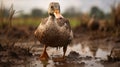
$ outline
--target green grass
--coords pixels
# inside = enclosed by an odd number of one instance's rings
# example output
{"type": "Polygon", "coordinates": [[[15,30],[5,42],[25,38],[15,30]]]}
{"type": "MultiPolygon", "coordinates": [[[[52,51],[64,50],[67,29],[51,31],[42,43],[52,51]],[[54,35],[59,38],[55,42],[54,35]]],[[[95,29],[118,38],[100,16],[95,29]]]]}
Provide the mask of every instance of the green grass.
{"type": "Polygon", "coordinates": [[[75,28],[75,27],[80,25],[80,21],[79,21],[75,19],[69,19],[71,27],[74,28],[75,28]]]}
{"type": "Polygon", "coordinates": [[[34,18],[21,19],[23,18],[19,19],[14,19],[13,21],[13,25],[22,25],[31,26],[35,26],[35,27],[39,25],[41,21],[41,19],[37,18],[38,19],[34,18]]]}
{"type": "MultiPolygon", "coordinates": [[[[14,26],[18,25],[17,26],[21,25],[20,26],[24,25],[22,26],[32,26],[36,27],[40,24],[41,20],[41,18],[13,18],[12,21],[12,25],[14,26]]],[[[71,18],[69,19],[71,27],[73,28],[79,25],[80,23],[81,22],[73,18],[71,18]]],[[[8,19],[5,19],[5,23],[7,20],[8,19]]],[[[1,25],[1,24],[0,23],[0,25],[1,25]]]]}
{"type": "MultiPolygon", "coordinates": [[[[35,19],[37,18],[29,18],[27,19],[20,19],[16,20],[18,19],[14,20],[13,21],[13,25],[23,25],[34,26],[38,26],[40,24],[41,20],[40,18],[35,19]]],[[[73,28],[79,25],[81,23],[77,20],[72,18],[70,19],[69,19],[71,27],[73,28]]]]}

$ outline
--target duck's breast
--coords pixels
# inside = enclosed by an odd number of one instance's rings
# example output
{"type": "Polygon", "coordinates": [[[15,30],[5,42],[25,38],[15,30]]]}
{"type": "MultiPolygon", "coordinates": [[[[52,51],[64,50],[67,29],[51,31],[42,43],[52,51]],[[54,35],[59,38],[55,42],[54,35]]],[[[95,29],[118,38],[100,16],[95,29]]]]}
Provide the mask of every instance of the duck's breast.
{"type": "Polygon", "coordinates": [[[64,46],[69,44],[70,40],[69,41],[70,35],[70,33],[68,27],[70,26],[64,26],[64,23],[59,21],[60,22],[56,21],[58,22],[54,21],[56,22],[48,21],[47,20],[46,24],[40,24],[37,30],[36,29],[37,32],[36,33],[37,37],[41,43],[45,44],[49,46],[55,47],[60,46],[64,46]]]}

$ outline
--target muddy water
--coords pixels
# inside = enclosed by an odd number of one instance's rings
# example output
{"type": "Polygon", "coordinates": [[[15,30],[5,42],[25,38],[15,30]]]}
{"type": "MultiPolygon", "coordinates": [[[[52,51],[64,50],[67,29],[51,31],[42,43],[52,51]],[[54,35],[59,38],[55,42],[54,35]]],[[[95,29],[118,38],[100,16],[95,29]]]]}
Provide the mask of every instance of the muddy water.
{"type": "MultiPolygon", "coordinates": [[[[48,47],[47,49],[48,55],[49,53],[50,59],[47,61],[41,61],[39,60],[39,56],[42,52],[43,48],[42,45],[40,48],[39,42],[35,44],[39,44],[35,46],[33,42],[29,44],[30,45],[32,45],[30,52],[34,55],[31,57],[26,57],[26,59],[24,60],[14,60],[19,63],[15,64],[14,62],[12,66],[11,64],[11,67],[119,67],[120,63],[119,61],[117,62],[109,62],[107,61],[106,63],[107,57],[107,55],[110,55],[111,49],[117,45],[119,45],[120,43],[116,43],[109,41],[111,42],[106,42],[105,40],[101,40],[97,41],[98,40],[92,41],[87,41],[86,39],[86,41],[70,45],[68,47],[65,59],[67,59],[63,62],[55,62],[53,59],[53,58],[60,57],[63,55],[63,51],[61,47],[59,50],[55,50],[57,49],[55,48],[48,47]]],[[[28,47],[28,43],[27,44],[25,43],[18,44],[20,43],[18,43],[15,45],[19,46],[19,44],[22,48],[22,45],[27,45],[24,47],[28,47]]],[[[4,67],[9,67],[10,63],[5,63],[4,67]]]]}
{"type": "MultiPolygon", "coordinates": [[[[66,55],[66,61],[62,62],[53,62],[55,61],[51,59],[57,56],[62,56],[63,52],[62,48],[61,48],[58,50],[55,49],[57,48],[47,48],[47,51],[50,57],[50,60],[48,61],[40,61],[38,56],[32,57],[34,58],[29,59],[29,63],[26,64],[26,66],[31,67],[119,67],[120,63],[120,62],[105,62],[107,59],[107,55],[109,55],[111,51],[111,50],[116,44],[112,42],[98,41],[100,42],[96,41],[85,41],[77,44],[75,44],[68,46],[68,47],[66,55]],[[71,54],[69,53],[73,51],[75,52],[80,55],[75,56],[77,55],[75,54],[71,54]]],[[[37,52],[39,53],[41,53],[42,49],[42,47],[40,52],[37,52]]],[[[37,54],[38,53],[35,54],[33,55],[37,55],[37,54]]]]}

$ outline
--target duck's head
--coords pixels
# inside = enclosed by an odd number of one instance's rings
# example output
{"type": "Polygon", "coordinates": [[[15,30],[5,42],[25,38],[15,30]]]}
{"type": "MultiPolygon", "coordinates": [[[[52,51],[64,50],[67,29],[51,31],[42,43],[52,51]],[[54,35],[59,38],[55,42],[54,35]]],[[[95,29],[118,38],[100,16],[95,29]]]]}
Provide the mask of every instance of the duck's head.
{"type": "Polygon", "coordinates": [[[52,2],[49,4],[48,13],[48,14],[57,18],[63,18],[63,17],[60,13],[60,6],[58,2],[52,2]]]}

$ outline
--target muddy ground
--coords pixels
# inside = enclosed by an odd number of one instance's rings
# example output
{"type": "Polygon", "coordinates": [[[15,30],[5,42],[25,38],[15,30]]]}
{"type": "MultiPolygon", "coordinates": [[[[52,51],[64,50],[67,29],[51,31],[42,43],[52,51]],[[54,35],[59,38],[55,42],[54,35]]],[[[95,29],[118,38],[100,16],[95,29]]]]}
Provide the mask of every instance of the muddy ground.
{"type": "Polygon", "coordinates": [[[72,42],[68,47],[66,55],[65,61],[59,62],[54,61],[54,58],[62,56],[63,50],[62,52],[62,48],[58,50],[55,49],[57,48],[48,47],[47,49],[48,55],[49,53],[50,59],[47,61],[41,61],[40,62],[39,57],[43,49],[43,45],[34,37],[33,33],[36,28],[32,27],[29,27],[24,26],[20,27],[12,27],[12,28],[8,30],[8,28],[0,29],[0,67],[119,67],[120,63],[119,59],[120,57],[119,53],[120,51],[120,37],[118,36],[111,36],[109,32],[92,31],[88,31],[79,29],[74,29],[74,38],[72,42]],[[118,50],[116,51],[112,51],[114,49],[113,48],[118,50]],[[115,55],[117,51],[117,56],[115,55]]]}

